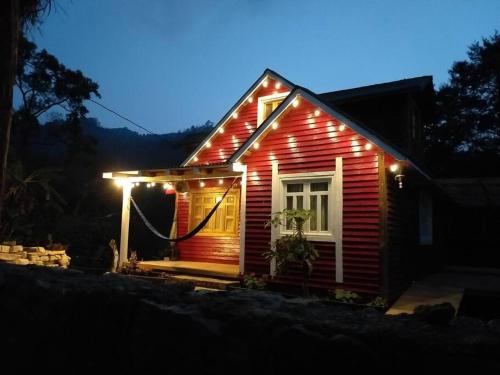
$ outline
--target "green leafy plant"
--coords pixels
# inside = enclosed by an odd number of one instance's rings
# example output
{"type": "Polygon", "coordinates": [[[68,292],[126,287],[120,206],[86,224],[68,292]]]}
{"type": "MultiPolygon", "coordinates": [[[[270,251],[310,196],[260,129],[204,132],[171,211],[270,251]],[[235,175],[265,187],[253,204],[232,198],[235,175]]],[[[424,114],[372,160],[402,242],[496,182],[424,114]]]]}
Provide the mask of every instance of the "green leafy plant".
{"type": "Polygon", "coordinates": [[[338,302],[349,303],[358,303],[361,298],[357,293],[347,290],[337,288],[332,296],[332,299],[338,302]]]}
{"type": "Polygon", "coordinates": [[[378,296],[366,305],[379,308],[386,308],[388,307],[388,303],[386,299],[382,297],[378,296]]]}
{"type": "Polygon", "coordinates": [[[274,260],[276,263],[276,272],[278,276],[284,274],[291,263],[297,263],[302,267],[303,283],[303,290],[305,295],[309,295],[308,283],[313,269],[313,262],[319,258],[318,252],[314,247],[312,243],[308,241],[304,233],[304,225],[311,216],[310,210],[300,209],[286,209],[281,212],[272,213],[271,219],[267,222],[266,227],[271,225],[276,228],[280,226],[286,226],[293,232],[277,239],[272,245],[271,250],[264,252],[264,257],[269,260],[274,260]]]}
{"type": "Polygon", "coordinates": [[[256,277],[254,273],[250,274],[244,275],[243,282],[244,286],[249,289],[262,290],[264,290],[266,286],[266,282],[261,278],[256,277]]]}

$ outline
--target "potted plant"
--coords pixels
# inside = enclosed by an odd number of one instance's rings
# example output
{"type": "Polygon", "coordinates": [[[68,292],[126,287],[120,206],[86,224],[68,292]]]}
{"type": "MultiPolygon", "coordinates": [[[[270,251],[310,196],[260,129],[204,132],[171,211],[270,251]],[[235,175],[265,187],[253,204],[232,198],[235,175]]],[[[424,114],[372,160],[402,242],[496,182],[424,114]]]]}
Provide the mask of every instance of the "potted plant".
{"type": "Polygon", "coordinates": [[[302,284],[304,295],[309,296],[309,286],[308,288],[309,279],[313,270],[313,262],[319,258],[318,252],[314,247],[312,243],[308,241],[304,233],[304,225],[311,216],[310,210],[300,209],[286,209],[280,212],[273,213],[270,220],[266,223],[266,227],[271,225],[275,228],[286,225],[293,233],[284,235],[274,241],[270,250],[264,253],[265,259],[276,261],[276,273],[278,277],[283,274],[291,263],[297,263],[301,266],[303,279],[302,284]]]}

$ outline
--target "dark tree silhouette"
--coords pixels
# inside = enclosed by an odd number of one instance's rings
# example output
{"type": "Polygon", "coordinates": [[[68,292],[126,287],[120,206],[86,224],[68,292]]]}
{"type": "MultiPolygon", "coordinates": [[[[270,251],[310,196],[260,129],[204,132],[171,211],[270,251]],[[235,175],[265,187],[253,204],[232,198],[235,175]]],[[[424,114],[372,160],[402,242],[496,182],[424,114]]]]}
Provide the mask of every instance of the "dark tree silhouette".
{"type": "Polygon", "coordinates": [[[7,173],[7,165],[9,149],[13,107],[13,88],[17,64],[18,48],[18,39],[20,31],[24,26],[37,24],[45,13],[49,11],[52,5],[52,0],[5,0],[0,2],[0,50],[2,54],[0,61],[0,157],[1,161],[0,170],[0,226],[2,222],[2,211],[4,204],[4,196],[7,173]]]}
{"type": "Polygon", "coordinates": [[[436,119],[434,123],[426,128],[426,157],[428,165],[439,175],[486,175],[497,174],[500,161],[500,35],[496,32],[492,37],[483,39],[481,43],[475,43],[469,47],[467,60],[455,62],[449,72],[450,76],[450,81],[440,87],[436,96],[436,119]]]}

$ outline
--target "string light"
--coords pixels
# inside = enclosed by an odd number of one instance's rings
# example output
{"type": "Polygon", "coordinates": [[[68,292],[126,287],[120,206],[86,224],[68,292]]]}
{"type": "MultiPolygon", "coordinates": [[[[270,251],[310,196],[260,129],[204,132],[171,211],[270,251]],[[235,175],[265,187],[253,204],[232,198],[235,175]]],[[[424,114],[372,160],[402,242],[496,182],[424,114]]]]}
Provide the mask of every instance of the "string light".
{"type": "Polygon", "coordinates": [[[280,82],[276,82],[275,87],[276,89],[280,89],[281,87],[281,83],[280,82]]]}
{"type": "Polygon", "coordinates": [[[367,143],[365,146],[365,150],[367,150],[367,151],[372,149],[373,145],[371,143],[367,143]]]}
{"type": "Polygon", "coordinates": [[[273,122],[272,127],[272,129],[276,130],[277,129],[279,125],[278,122],[273,122]]]}
{"type": "Polygon", "coordinates": [[[390,166],[389,168],[392,173],[394,173],[398,171],[399,167],[400,166],[396,163],[395,163],[391,165],[390,166]]]}
{"type": "Polygon", "coordinates": [[[205,182],[201,181],[200,180],[199,186],[201,187],[205,187],[205,182]]]}
{"type": "Polygon", "coordinates": [[[152,185],[150,186],[155,187],[156,185],[156,183],[154,182],[150,184],[152,185]]]}
{"type": "Polygon", "coordinates": [[[269,83],[267,79],[265,79],[262,84],[263,86],[263,87],[267,88],[269,83]]]}
{"type": "Polygon", "coordinates": [[[292,103],[292,106],[295,108],[297,108],[299,104],[299,101],[297,97],[292,103]]]}
{"type": "Polygon", "coordinates": [[[258,149],[260,146],[261,145],[257,142],[256,141],[253,145],[254,149],[258,149]]]}
{"type": "Polygon", "coordinates": [[[193,160],[195,161],[193,162],[198,162],[199,158],[198,160],[198,157],[195,156],[193,160]]]}
{"type": "Polygon", "coordinates": [[[248,102],[251,103],[253,102],[253,98],[251,95],[248,99],[248,102]]]}
{"type": "Polygon", "coordinates": [[[339,127],[339,131],[344,131],[345,129],[345,125],[343,124],[342,123],[339,127]]]}
{"type": "Polygon", "coordinates": [[[238,113],[236,112],[235,111],[232,115],[233,119],[237,119],[238,117],[238,113]]]}
{"type": "Polygon", "coordinates": [[[314,112],[315,117],[318,117],[321,113],[319,109],[316,109],[314,112]]]}
{"type": "Polygon", "coordinates": [[[222,202],[222,197],[221,196],[217,196],[216,199],[216,203],[220,202],[221,200],[222,202]]]}
{"type": "Polygon", "coordinates": [[[151,186],[151,183],[147,183],[146,186],[148,188],[152,187],[151,186]]]}
{"type": "Polygon", "coordinates": [[[209,148],[211,147],[211,142],[209,141],[207,141],[205,145],[208,149],[209,148]]]}
{"type": "Polygon", "coordinates": [[[140,184],[139,182],[136,182],[134,185],[138,187],[140,184]]]}
{"type": "Polygon", "coordinates": [[[222,185],[224,181],[222,180],[224,179],[219,179],[218,183],[220,184],[218,185],[222,185]]]}
{"type": "Polygon", "coordinates": [[[219,133],[222,134],[224,133],[224,129],[222,126],[219,130],[219,133]]]}

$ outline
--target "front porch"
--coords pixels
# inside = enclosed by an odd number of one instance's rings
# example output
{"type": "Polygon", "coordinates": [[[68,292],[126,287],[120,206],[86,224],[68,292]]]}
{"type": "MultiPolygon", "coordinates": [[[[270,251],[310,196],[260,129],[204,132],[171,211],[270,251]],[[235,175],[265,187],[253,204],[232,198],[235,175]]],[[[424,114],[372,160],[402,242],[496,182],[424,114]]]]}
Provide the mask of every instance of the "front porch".
{"type": "Polygon", "coordinates": [[[146,184],[148,188],[162,185],[166,194],[176,194],[175,208],[172,226],[169,234],[156,230],[142,213],[134,200],[134,205],[145,224],[153,233],[167,241],[178,239],[176,245],[180,261],[144,261],[139,263],[139,268],[145,270],[167,272],[182,274],[236,279],[243,271],[244,259],[244,212],[246,192],[246,168],[238,164],[220,164],[201,166],[174,168],[162,170],[150,170],[103,173],[104,178],[113,180],[123,191],[121,233],[118,266],[128,263],[129,249],[129,231],[132,190],[141,184],[146,184]],[[209,222],[202,223],[208,216],[213,214],[209,222]],[[216,206],[218,211],[212,211],[216,206]]]}
{"type": "Polygon", "coordinates": [[[137,264],[139,269],[147,271],[154,271],[171,272],[181,274],[206,276],[227,278],[230,279],[236,279],[239,275],[239,266],[237,265],[202,262],[182,261],[142,261],[137,264]]]}

